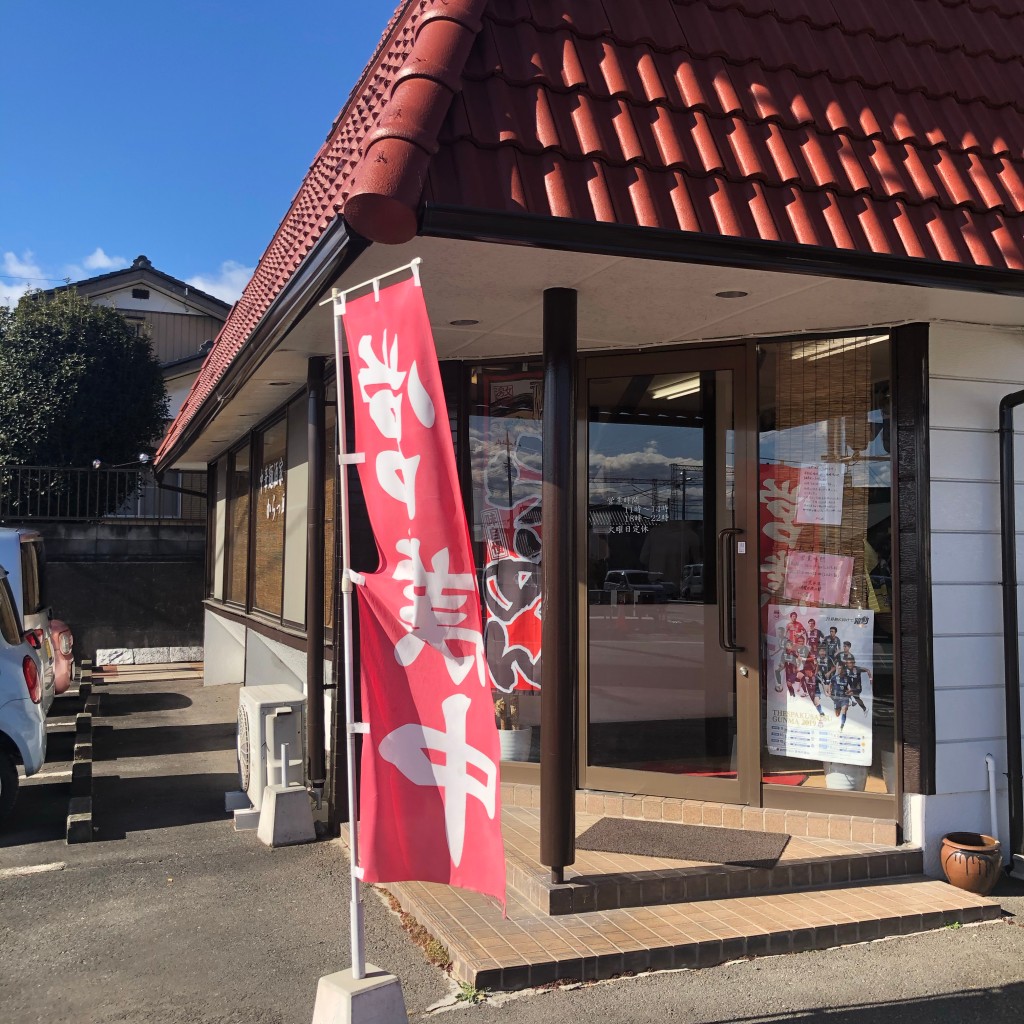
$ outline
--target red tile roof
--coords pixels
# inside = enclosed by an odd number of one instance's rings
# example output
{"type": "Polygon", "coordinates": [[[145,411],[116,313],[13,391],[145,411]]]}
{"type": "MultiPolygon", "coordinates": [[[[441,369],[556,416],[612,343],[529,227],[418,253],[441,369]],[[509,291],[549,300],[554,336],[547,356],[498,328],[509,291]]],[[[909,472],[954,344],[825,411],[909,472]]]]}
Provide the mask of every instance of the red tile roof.
{"type": "Polygon", "coordinates": [[[326,226],[341,211],[350,227],[373,241],[396,243],[413,238],[423,202],[706,233],[942,261],[984,268],[1024,270],[1024,0],[633,0],[408,0],[400,6],[229,320],[160,452],[169,450],[326,226]]]}

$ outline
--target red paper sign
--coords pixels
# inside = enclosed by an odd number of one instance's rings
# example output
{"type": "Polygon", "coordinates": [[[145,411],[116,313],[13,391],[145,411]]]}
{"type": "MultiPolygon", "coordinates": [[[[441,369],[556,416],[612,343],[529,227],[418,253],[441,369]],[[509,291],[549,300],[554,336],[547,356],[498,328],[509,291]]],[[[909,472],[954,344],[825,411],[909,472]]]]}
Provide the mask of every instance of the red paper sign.
{"type": "Polygon", "coordinates": [[[369,518],[381,557],[377,572],[362,579],[359,594],[363,716],[370,729],[363,742],[360,799],[360,860],[366,882],[414,880],[444,882],[505,899],[505,863],[500,824],[499,747],[493,705],[485,671],[479,591],[435,350],[421,289],[411,279],[348,303],[343,317],[351,370],[357,450],[366,454],[359,473],[369,518]]]}

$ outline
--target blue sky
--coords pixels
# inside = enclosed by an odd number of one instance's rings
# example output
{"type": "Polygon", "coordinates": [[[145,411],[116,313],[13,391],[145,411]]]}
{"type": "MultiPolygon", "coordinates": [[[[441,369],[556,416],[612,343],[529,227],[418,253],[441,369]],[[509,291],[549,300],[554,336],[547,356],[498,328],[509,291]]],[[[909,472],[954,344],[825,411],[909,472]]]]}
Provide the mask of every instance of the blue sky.
{"type": "Polygon", "coordinates": [[[14,300],[25,290],[115,270],[144,252],[157,268],[233,301],[263,252],[383,30],[398,0],[342,0],[331,5],[275,0],[174,0],[160,4],[104,0],[5,0],[0,19],[0,303],[14,300]]]}

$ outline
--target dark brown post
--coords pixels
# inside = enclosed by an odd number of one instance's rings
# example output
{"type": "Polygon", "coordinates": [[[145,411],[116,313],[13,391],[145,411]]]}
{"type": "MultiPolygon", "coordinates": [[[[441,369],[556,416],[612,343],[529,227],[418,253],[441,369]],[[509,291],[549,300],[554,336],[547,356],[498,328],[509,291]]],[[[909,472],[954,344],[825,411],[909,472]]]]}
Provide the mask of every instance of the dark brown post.
{"type": "Polygon", "coordinates": [[[543,353],[544,375],[543,409],[542,562],[543,609],[542,616],[542,676],[540,766],[541,786],[540,861],[551,869],[553,883],[564,881],[564,868],[575,861],[575,700],[578,626],[576,617],[577,587],[573,528],[575,513],[575,405],[577,330],[577,292],[571,289],[553,288],[544,291],[543,316],[543,353]]]}
{"type": "Polygon", "coordinates": [[[324,641],[325,559],[324,555],[325,489],[325,405],[324,376],[326,361],[324,357],[312,357],[308,359],[307,378],[307,468],[308,474],[306,552],[306,621],[307,765],[309,782],[319,802],[322,796],[326,777],[324,719],[324,641]]]}

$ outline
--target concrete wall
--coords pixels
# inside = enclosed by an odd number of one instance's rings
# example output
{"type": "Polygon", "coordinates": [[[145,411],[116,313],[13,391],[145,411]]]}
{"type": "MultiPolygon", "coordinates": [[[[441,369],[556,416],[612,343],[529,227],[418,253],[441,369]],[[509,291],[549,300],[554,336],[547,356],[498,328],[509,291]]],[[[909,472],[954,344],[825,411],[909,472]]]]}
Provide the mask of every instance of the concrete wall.
{"type": "Polygon", "coordinates": [[[120,562],[141,561],[194,561],[202,563],[205,557],[206,522],[187,525],[171,525],[63,523],[40,523],[31,525],[45,535],[47,562],[86,561],[120,562]]]}
{"type": "Polygon", "coordinates": [[[202,608],[205,567],[205,524],[186,526],[69,523],[32,523],[44,535],[47,561],[46,574],[47,597],[55,616],[68,622],[74,634],[76,658],[95,658],[98,649],[197,648],[203,643],[202,608]]]}
{"type": "MultiPolygon", "coordinates": [[[[936,731],[936,796],[908,798],[910,826],[926,841],[927,867],[937,873],[936,840],[953,828],[990,831],[985,755],[990,753],[997,759],[1002,840],[1006,843],[1006,768],[999,517],[998,402],[1006,394],[1024,388],[1024,332],[951,325],[932,325],[929,346],[930,375],[932,556],[936,731]]],[[[1024,435],[1019,431],[1016,482],[1024,483],[1024,435]]],[[[1018,516],[1024,508],[1024,495],[1018,485],[1018,516]]]]}
{"type": "Polygon", "coordinates": [[[76,658],[95,658],[97,649],[180,648],[197,647],[203,643],[202,602],[204,567],[202,561],[83,561],[65,562],[49,560],[47,566],[47,587],[54,614],[69,623],[74,634],[76,658]]]}

